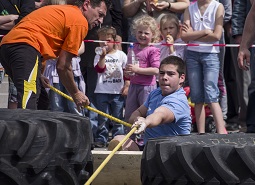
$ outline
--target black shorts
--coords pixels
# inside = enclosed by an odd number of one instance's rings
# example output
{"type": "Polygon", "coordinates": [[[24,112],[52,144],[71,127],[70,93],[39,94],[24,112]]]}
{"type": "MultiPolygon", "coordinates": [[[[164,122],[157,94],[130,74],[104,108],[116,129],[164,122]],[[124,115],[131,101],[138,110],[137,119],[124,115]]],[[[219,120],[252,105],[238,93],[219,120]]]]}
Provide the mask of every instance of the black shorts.
{"type": "Polygon", "coordinates": [[[40,93],[41,88],[40,87],[41,61],[41,54],[34,48],[29,45],[21,43],[17,43],[15,44],[5,44],[1,46],[0,50],[1,60],[0,60],[6,72],[13,81],[15,86],[17,89],[17,94],[18,108],[29,109],[37,109],[37,104],[40,93]]]}

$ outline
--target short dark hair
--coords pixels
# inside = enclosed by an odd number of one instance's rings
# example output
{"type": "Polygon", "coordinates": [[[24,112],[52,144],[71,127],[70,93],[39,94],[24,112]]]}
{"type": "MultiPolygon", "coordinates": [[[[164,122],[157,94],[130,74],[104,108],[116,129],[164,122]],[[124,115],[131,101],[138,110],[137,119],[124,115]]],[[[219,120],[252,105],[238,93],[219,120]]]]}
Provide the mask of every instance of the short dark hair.
{"type": "Polygon", "coordinates": [[[184,75],[186,71],[186,66],[184,61],[179,57],[175,56],[169,56],[165,58],[161,61],[160,66],[161,69],[161,66],[167,64],[171,64],[177,66],[177,71],[179,74],[180,77],[183,73],[184,75]]]}

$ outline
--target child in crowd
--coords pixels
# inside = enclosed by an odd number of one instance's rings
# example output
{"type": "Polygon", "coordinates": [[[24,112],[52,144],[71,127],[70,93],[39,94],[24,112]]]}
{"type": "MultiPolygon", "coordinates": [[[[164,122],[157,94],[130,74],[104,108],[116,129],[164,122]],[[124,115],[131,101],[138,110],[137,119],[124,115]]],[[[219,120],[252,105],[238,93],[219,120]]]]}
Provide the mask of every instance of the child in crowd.
{"type": "Polygon", "coordinates": [[[172,14],[167,14],[162,17],[160,21],[160,29],[163,40],[161,41],[161,45],[157,46],[160,48],[161,55],[160,53],[160,61],[161,61],[168,56],[177,56],[183,59],[184,61],[184,55],[186,47],[187,46],[182,46],[170,45],[168,44],[173,44],[177,43],[186,44],[181,40],[180,35],[180,23],[178,17],[174,14],[170,13],[172,14]]]}
{"type": "MultiPolygon", "coordinates": [[[[210,107],[216,126],[218,134],[226,134],[225,124],[220,106],[218,102],[219,100],[219,90],[217,86],[220,66],[218,55],[219,51],[219,47],[211,46],[195,46],[197,47],[188,46],[187,49],[186,60],[189,83],[191,90],[191,101],[195,103],[195,113],[198,132],[203,134],[205,131],[205,116],[204,103],[207,103],[210,107]]],[[[184,17],[184,23],[182,26],[181,37],[185,42],[189,42],[191,44],[218,44],[221,37],[223,26],[224,9],[223,5],[214,0],[199,0],[191,5],[185,10],[184,17]]]]}
{"type": "MultiPolygon", "coordinates": [[[[84,116],[84,110],[82,110],[78,111],[78,110],[75,103],[67,99],[55,92],[49,89],[47,89],[49,96],[50,106],[50,110],[55,111],[67,112],[77,114],[81,116],[84,116]]],[[[61,82],[60,82],[56,67],[56,60],[59,60],[57,59],[50,59],[46,61],[45,69],[43,74],[41,78],[43,83],[45,80],[46,82],[47,83],[64,93],[69,94],[61,82]]],[[[85,46],[83,41],[78,52],[78,56],[72,58],[72,65],[74,80],[80,91],[82,91],[85,95],[85,84],[82,73],[81,72],[79,63],[80,61],[80,56],[85,50],[85,46]]]]}
{"type": "MultiPolygon", "coordinates": [[[[103,26],[97,31],[99,40],[106,42],[101,42],[100,45],[102,49],[102,54],[100,55],[98,54],[95,56],[94,63],[95,68],[98,73],[98,78],[95,93],[97,104],[97,108],[101,111],[107,114],[110,114],[116,118],[123,119],[124,98],[127,94],[129,85],[129,80],[125,80],[123,70],[127,62],[127,58],[126,54],[122,51],[116,49],[116,44],[113,42],[116,41],[116,32],[115,28],[108,26],[103,26]]],[[[108,139],[109,129],[109,119],[103,116],[99,115],[98,120],[98,126],[94,134],[95,142],[95,147],[105,147],[107,143],[108,139]]],[[[113,138],[117,135],[124,135],[124,125],[114,122],[113,121],[112,136],[113,138]]],[[[96,128],[92,128],[93,132],[96,128]]]]}
{"type": "MultiPolygon", "coordinates": [[[[132,25],[133,33],[135,36],[138,43],[134,45],[133,49],[137,60],[139,61],[139,65],[128,64],[125,69],[125,74],[130,77],[130,85],[126,101],[125,116],[125,120],[129,120],[129,118],[133,112],[145,102],[150,92],[157,88],[156,81],[156,75],[158,75],[160,62],[160,50],[154,46],[150,45],[150,43],[157,42],[159,38],[160,33],[155,19],[147,15],[144,15],[134,20],[132,25]],[[129,76],[130,73],[136,73],[132,76],[129,76]]],[[[139,145],[143,145],[143,142],[140,142],[139,145]]]]}

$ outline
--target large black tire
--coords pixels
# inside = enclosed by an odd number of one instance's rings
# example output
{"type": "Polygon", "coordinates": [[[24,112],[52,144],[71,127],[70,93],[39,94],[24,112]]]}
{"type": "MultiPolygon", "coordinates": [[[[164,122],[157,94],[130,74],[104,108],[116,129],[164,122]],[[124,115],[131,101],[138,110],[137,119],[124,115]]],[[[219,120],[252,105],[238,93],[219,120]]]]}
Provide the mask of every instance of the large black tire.
{"type": "Polygon", "coordinates": [[[72,114],[46,111],[17,109],[17,110],[0,109],[0,185],[80,185],[85,183],[88,179],[93,171],[93,167],[91,149],[91,139],[92,137],[91,126],[88,118],[82,117],[72,114]]]}
{"type": "Polygon", "coordinates": [[[141,180],[143,185],[214,185],[224,185],[229,184],[233,185],[237,184],[248,185],[255,185],[255,134],[235,133],[237,134],[222,135],[216,134],[194,135],[169,137],[149,140],[144,149],[141,164],[141,180]]]}

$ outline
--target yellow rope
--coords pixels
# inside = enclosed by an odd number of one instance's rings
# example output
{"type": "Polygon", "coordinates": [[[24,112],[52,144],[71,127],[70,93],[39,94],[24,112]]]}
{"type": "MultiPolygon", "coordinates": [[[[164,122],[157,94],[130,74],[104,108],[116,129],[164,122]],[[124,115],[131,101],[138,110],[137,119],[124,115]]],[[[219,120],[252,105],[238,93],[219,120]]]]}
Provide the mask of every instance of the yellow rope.
{"type": "MultiPolygon", "coordinates": [[[[131,124],[121,120],[110,115],[96,109],[89,106],[87,106],[83,107],[89,110],[97,113],[114,121],[124,125],[128,127],[129,127],[133,126],[131,124]]],[[[69,96],[57,89],[52,86],[49,86],[51,90],[59,94],[69,100],[74,102],[74,99],[73,101],[72,97],[69,96]]]]}
{"type": "Polygon", "coordinates": [[[109,161],[113,156],[124,143],[137,129],[137,127],[134,127],[125,137],[113,150],[101,164],[88,180],[85,184],[86,185],[90,185],[91,182],[92,184],[92,182],[102,170],[109,161]]]}
{"type": "MultiPolygon", "coordinates": [[[[124,143],[137,129],[137,127],[134,127],[124,138],[113,150],[101,164],[88,180],[85,184],[86,185],[90,185],[92,182],[102,170],[105,166],[110,160],[116,152],[124,143]]],[[[132,125],[128,123],[118,119],[105,113],[93,108],[89,106],[86,106],[87,109],[95,112],[112,120],[116,122],[118,122],[126,126],[132,127],[130,126],[132,125]]],[[[73,101],[73,99],[69,96],[57,89],[52,86],[50,86],[50,89],[64,97],[71,101],[73,101]]]]}

